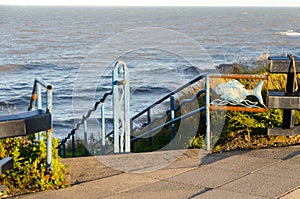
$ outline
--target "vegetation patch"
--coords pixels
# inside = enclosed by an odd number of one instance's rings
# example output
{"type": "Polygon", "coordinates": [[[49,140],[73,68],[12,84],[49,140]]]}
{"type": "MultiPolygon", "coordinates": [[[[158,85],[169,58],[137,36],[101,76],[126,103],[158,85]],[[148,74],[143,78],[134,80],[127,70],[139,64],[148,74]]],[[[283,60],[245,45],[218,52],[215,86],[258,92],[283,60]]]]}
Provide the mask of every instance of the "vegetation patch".
{"type": "MultiPolygon", "coordinates": [[[[34,135],[25,137],[9,138],[0,140],[0,159],[7,157],[13,157],[14,161],[14,167],[10,169],[3,174],[0,175],[0,183],[6,186],[6,190],[2,195],[8,195],[13,196],[22,194],[27,193],[52,189],[57,189],[62,188],[66,186],[66,178],[65,180],[66,167],[60,163],[60,158],[56,149],[52,151],[52,167],[53,169],[51,173],[46,173],[46,150],[45,135],[43,135],[44,139],[45,140],[37,141],[34,135]]],[[[59,140],[54,138],[52,142],[53,146],[52,145],[53,149],[57,148],[59,140]]]]}

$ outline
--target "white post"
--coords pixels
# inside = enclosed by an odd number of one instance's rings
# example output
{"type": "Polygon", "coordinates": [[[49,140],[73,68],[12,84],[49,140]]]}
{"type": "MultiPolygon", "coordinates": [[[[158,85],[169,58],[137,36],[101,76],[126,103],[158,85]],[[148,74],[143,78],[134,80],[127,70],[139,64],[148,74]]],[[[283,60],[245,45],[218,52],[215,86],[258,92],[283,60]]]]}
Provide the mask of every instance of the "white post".
{"type": "Polygon", "coordinates": [[[113,73],[113,100],[114,134],[114,153],[130,152],[130,132],[131,130],[129,112],[130,97],[130,93],[128,79],[128,70],[125,62],[120,61],[116,63],[113,73]]]}
{"type": "Polygon", "coordinates": [[[206,110],[206,150],[209,151],[211,150],[211,137],[210,120],[210,90],[209,75],[207,75],[206,78],[206,85],[205,87],[206,91],[205,96],[206,100],[205,104],[206,110]]]}
{"type": "Polygon", "coordinates": [[[113,120],[114,142],[114,153],[118,153],[120,152],[119,145],[119,108],[119,100],[118,102],[119,96],[119,88],[117,84],[118,78],[118,68],[117,65],[113,71],[112,79],[113,89],[113,120]]]}
{"type": "MultiPolygon", "coordinates": [[[[47,171],[49,174],[52,170],[52,134],[53,122],[51,117],[51,130],[50,128],[47,132],[47,150],[46,148],[47,154],[47,161],[46,163],[47,171]]],[[[46,88],[47,90],[47,111],[50,113],[52,113],[52,88],[49,84],[46,88]]]]}
{"type": "Polygon", "coordinates": [[[125,63],[124,64],[124,78],[126,82],[126,83],[124,86],[124,96],[125,94],[124,103],[124,121],[125,125],[124,129],[125,133],[125,152],[130,152],[131,148],[130,144],[131,134],[131,127],[130,122],[131,124],[130,117],[130,93],[129,80],[129,76],[128,69],[125,63]]]}

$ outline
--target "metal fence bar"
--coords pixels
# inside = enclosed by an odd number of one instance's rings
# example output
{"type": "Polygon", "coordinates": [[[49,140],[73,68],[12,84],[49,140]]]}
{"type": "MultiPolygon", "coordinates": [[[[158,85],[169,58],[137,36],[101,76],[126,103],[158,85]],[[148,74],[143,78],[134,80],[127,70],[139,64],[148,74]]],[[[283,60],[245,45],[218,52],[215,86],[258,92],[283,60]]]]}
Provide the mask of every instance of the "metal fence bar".
{"type": "MultiPolygon", "coordinates": [[[[172,140],[175,136],[175,123],[180,120],[190,116],[206,109],[203,107],[185,115],[175,118],[175,111],[179,110],[182,104],[180,103],[175,109],[175,100],[174,95],[187,87],[206,77],[206,74],[202,74],[175,90],[171,92],[145,109],[139,113],[135,115],[132,119],[133,120],[141,116],[145,113],[147,113],[147,122],[144,126],[148,125],[148,131],[145,133],[136,137],[133,137],[131,141],[132,145],[137,139],[147,136],[148,142],[148,146],[149,150],[152,143],[152,138],[151,134],[159,129],[170,125],[170,139],[172,140]],[[170,120],[162,125],[158,127],[151,129],[151,109],[157,105],[168,99],[170,99],[170,108],[171,109],[167,110],[166,114],[170,113],[170,120]]],[[[203,89],[195,95],[195,97],[191,100],[193,101],[198,98],[200,94],[205,92],[205,90],[203,89]]],[[[185,100],[183,104],[186,103],[190,102],[190,100],[185,100]]]]}
{"type": "MultiPolygon", "coordinates": [[[[151,122],[152,122],[151,119],[151,111],[152,110],[148,109],[147,114],[147,118],[148,130],[151,131],[151,122]]],[[[148,147],[149,149],[152,144],[152,139],[151,132],[148,134],[148,147]]]]}
{"type": "Polygon", "coordinates": [[[124,147],[125,152],[130,152],[131,150],[130,144],[131,134],[131,125],[130,110],[130,93],[129,78],[129,74],[128,69],[125,62],[123,62],[124,72],[124,79],[126,82],[126,84],[124,86],[124,123],[124,129],[125,133],[124,137],[125,141],[125,149],[124,147]]]}
{"type": "Polygon", "coordinates": [[[75,136],[76,135],[72,134],[72,157],[75,157],[75,136]]]}
{"type": "MultiPolygon", "coordinates": [[[[175,118],[175,110],[174,112],[175,106],[175,100],[174,95],[171,95],[170,100],[170,119],[172,122],[175,118]]],[[[175,123],[171,124],[170,129],[170,139],[172,140],[175,136],[175,124],[173,124],[175,123]]]]}
{"type": "Polygon", "coordinates": [[[38,109],[42,109],[42,97],[41,84],[39,83],[38,82],[36,86],[37,100],[37,107],[38,109]]]}
{"type": "Polygon", "coordinates": [[[118,69],[115,65],[115,68],[112,73],[113,92],[113,114],[114,122],[113,120],[114,141],[114,153],[119,153],[120,151],[120,143],[119,138],[120,140],[119,129],[119,116],[118,118],[119,112],[119,87],[114,84],[118,84],[118,69]]]}
{"type": "Polygon", "coordinates": [[[181,120],[192,116],[198,113],[206,110],[206,108],[204,105],[203,107],[196,109],[186,114],[176,118],[172,121],[167,122],[146,132],[131,139],[131,142],[133,142],[137,140],[146,136],[150,136],[148,135],[156,131],[161,129],[162,128],[166,127],[181,120]]]}
{"type": "Polygon", "coordinates": [[[87,131],[87,122],[85,119],[84,123],[84,127],[83,125],[84,131],[84,155],[87,156],[88,154],[88,148],[87,150],[88,146],[88,142],[87,131]]]}
{"type": "Polygon", "coordinates": [[[148,109],[150,109],[161,103],[170,97],[170,96],[175,94],[181,91],[187,87],[204,78],[205,78],[206,74],[202,74],[200,75],[187,83],[176,89],[163,97],[159,100],[155,102],[151,105],[139,113],[132,117],[132,120],[135,120],[136,119],[148,111],[148,109]]]}
{"type": "Polygon", "coordinates": [[[66,144],[61,145],[63,146],[63,157],[66,158],[66,144]]]}
{"type": "Polygon", "coordinates": [[[206,120],[206,150],[209,151],[211,150],[211,137],[210,120],[210,87],[209,80],[210,76],[208,75],[206,76],[205,85],[206,90],[205,97],[205,104],[206,120]]]}
{"type": "Polygon", "coordinates": [[[101,104],[101,122],[102,120],[101,124],[102,128],[101,130],[102,134],[101,139],[102,139],[101,144],[101,151],[103,156],[105,153],[105,144],[106,144],[105,140],[106,136],[105,121],[105,106],[104,102],[102,103],[101,104]]]}
{"type": "MultiPolygon", "coordinates": [[[[38,81],[36,84],[37,103],[37,109],[40,109],[38,110],[42,109],[42,96],[41,85],[38,81]]],[[[41,140],[41,136],[42,132],[38,132],[37,134],[38,136],[37,140],[38,139],[39,142],[41,140]]]]}
{"type": "MultiPolygon", "coordinates": [[[[52,137],[53,121],[51,117],[51,130],[50,128],[47,132],[47,164],[47,172],[49,172],[49,174],[52,170],[52,137]]],[[[47,102],[46,100],[47,106],[47,112],[52,113],[52,87],[51,85],[47,85],[46,87],[47,91],[47,102]]],[[[52,118],[52,115],[51,116],[52,118]]]]}

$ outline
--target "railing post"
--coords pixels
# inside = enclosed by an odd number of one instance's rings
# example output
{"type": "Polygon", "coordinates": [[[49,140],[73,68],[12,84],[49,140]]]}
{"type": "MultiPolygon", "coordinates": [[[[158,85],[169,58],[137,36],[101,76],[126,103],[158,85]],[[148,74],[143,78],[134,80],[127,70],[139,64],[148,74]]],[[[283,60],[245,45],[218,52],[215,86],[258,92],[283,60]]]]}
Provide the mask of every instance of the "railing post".
{"type": "Polygon", "coordinates": [[[58,146],[58,154],[61,158],[62,157],[61,150],[61,146],[58,146]]]}
{"type": "MultiPolygon", "coordinates": [[[[147,114],[147,119],[148,127],[148,131],[152,130],[151,129],[151,109],[148,109],[147,114]]],[[[149,150],[152,144],[152,139],[151,132],[148,136],[148,146],[149,150]]]]}
{"type": "Polygon", "coordinates": [[[72,157],[75,157],[75,136],[76,135],[72,134],[72,157]]]}
{"type": "Polygon", "coordinates": [[[114,140],[114,153],[119,153],[120,151],[119,141],[120,137],[119,132],[119,108],[120,101],[119,103],[119,88],[116,84],[115,86],[118,76],[118,70],[116,65],[112,75],[113,93],[113,122],[114,140]]]}
{"type": "MultiPolygon", "coordinates": [[[[132,138],[130,134],[130,151],[133,152],[134,152],[134,141],[132,141],[131,142],[132,138]]],[[[131,118],[130,123],[130,132],[133,132],[133,121],[131,118]]]]}
{"type": "MultiPolygon", "coordinates": [[[[52,170],[52,134],[53,122],[51,117],[51,130],[50,128],[47,132],[47,161],[46,168],[47,166],[47,171],[49,174],[52,170]]],[[[47,93],[47,111],[50,113],[52,113],[52,86],[48,85],[47,87],[46,85],[47,93]]]]}
{"type": "Polygon", "coordinates": [[[35,110],[36,103],[37,97],[37,90],[36,86],[37,84],[37,80],[35,80],[34,83],[32,94],[30,104],[28,110],[28,111],[33,110],[35,110]]]}
{"type": "MultiPolygon", "coordinates": [[[[36,86],[37,102],[37,108],[38,110],[42,109],[42,97],[41,84],[38,82],[36,82],[36,86]]],[[[41,136],[42,132],[38,132],[38,141],[42,140],[41,139],[41,136]]]]}
{"type": "Polygon", "coordinates": [[[211,136],[210,119],[210,90],[209,75],[207,75],[205,79],[205,91],[206,89],[205,98],[206,115],[206,150],[209,151],[211,150],[211,136]]]}
{"type": "MultiPolygon", "coordinates": [[[[286,129],[294,128],[295,116],[295,110],[289,109],[284,109],[283,112],[283,128],[286,129]]],[[[295,79],[295,74],[293,73],[287,73],[286,87],[285,90],[286,91],[285,96],[292,96],[295,91],[296,84],[295,79]]],[[[292,55],[290,55],[289,58],[292,59],[289,67],[291,68],[292,67],[294,63],[294,59],[292,55]]]]}
{"type": "Polygon", "coordinates": [[[64,142],[63,147],[63,157],[66,158],[66,144],[64,142]]]}
{"type": "Polygon", "coordinates": [[[105,149],[106,141],[105,143],[106,136],[105,121],[105,109],[104,104],[105,106],[104,102],[102,103],[101,104],[101,127],[102,137],[101,135],[102,139],[101,150],[103,156],[105,153],[105,149]]]}
{"type": "Polygon", "coordinates": [[[129,107],[130,109],[130,93],[129,80],[129,76],[128,69],[125,63],[123,63],[124,65],[124,78],[125,82],[124,89],[124,122],[125,144],[125,152],[127,152],[127,153],[131,151],[130,143],[131,137],[131,120],[129,112],[130,112],[129,107]]]}
{"type": "Polygon", "coordinates": [[[84,124],[84,155],[87,156],[88,154],[88,150],[87,149],[88,145],[87,134],[87,122],[85,119],[84,124]]]}
{"type": "MultiPolygon", "coordinates": [[[[175,118],[175,100],[174,95],[171,95],[170,98],[170,119],[172,122],[175,118]]],[[[175,125],[173,122],[170,127],[170,139],[172,140],[175,136],[175,125]]]]}
{"type": "Polygon", "coordinates": [[[129,100],[130,94],[128,80],[128,70],[125,62],[120,61],[117,62],[113,71],[112,79],[113,89],[113,103],[114,137],[114,153],[130,152],[130,129],[129,106],[129,100]]]}
{"type": "Polygon", "coordinates": [[[37,83],[36,87],[37,91],[36,89],[37,97],[37,107],[38,109],[42,109],[42,97],[41,84],[39,83],[37,83]]]}

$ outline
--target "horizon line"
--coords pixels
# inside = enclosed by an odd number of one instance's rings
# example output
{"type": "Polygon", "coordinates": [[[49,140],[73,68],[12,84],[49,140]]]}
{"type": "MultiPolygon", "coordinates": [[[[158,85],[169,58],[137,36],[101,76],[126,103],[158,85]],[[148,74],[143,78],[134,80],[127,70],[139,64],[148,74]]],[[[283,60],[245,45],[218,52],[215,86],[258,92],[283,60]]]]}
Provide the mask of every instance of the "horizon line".
{"type": "Polygon", "coordinates": [[[0,1],[0,6],[34,6],[38,7],[42,6],[57,7],[238,7],[236,8],[241,7],[247,8],[248,7],[257,8],[261,7],[262,8],[299,8],[300,6],[300,5],[292,5],[294,6],[288,5],[230,5],[226,4],[222,5],[217,5],[213,4],[207,5],[192,5],[194,4],[186,5],[177,4],[175,5],[167,5],[163,4],[151,5],[136,5],[116,4],[101,4],[103,5],[97,4],[90,4],[85,5],[81,4],[72,4],[74,5],[68,4],[1,4],[1,2],[0,1]]]}

